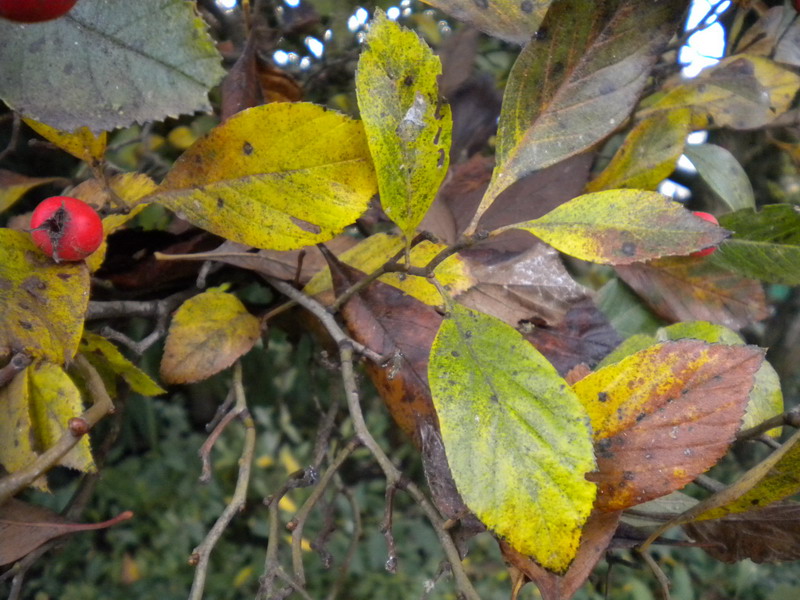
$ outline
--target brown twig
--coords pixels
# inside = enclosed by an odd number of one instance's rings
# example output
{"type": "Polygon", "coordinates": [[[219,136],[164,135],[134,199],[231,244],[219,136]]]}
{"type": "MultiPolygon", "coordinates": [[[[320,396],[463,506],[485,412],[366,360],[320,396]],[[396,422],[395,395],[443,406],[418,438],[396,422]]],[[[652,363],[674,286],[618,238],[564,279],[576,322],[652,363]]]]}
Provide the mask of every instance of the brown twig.
{"type": "Polygon", "coordinates": [[[0,389],[8,384],[9,384],[14,377],[30,365],[32,361],[31,357],[23,353],[16,353],[4,367],[0,368],[0,389]]]}
{"type": "Polygon", "coordinates": [[[800,407],[794,407],[794,408],[781,414],[768,419],[753,427],[738,432],[736,438],[738,441],[758,438],[763,434],[777,427],[788,426],[796,428],[800,427],[800,407]]]}
{"type": "Polygon", "coordinates": [[[394,485],[402,488],[417,502],[429,520],[451,565],[458,590],[465,600],[479,600],[479,596],[472,585],[463,568],[458,550],[449,534],[444,528],[444,520],[430,501],[413,482],[408,481],[379,446],[368,430],[360,406],[360,399],[353,366],[353,348],[345,340],[340,346],[341,371],[348,407],[355,430],[360,440],[370,451],[384,472],[387,479],[387,485],[394,485]]]}
{"type": "MultiPolygon", "coordinates": [[[[77,444],[84,434],[76,434],[72,428],[67,428],[60,438],[50,447],[27,466],[0,479],[0,504],[2,504],[47,472],[77,444]]],[[[114,410],[113,403],[99,375],[92,365],[83,356],[77,355],[74,364],[85,380],[93,405],[78,417],[85,425],[85,431],[89,430],[104,417],[114,410]]]]}
{"type": "Polygon", "coordinates": [[[394,499],[397,489],[397,485],[387,485],[385,495],[385,512],[383,521],[380,528],[386,540],[388,555],[385,565],[386,570],[394,575],[397,571],[397,565],[398,561],[395,540],[392,532],[393,524],[393,517],[394,499]]]}
{"type": "Polygon", "coordinates": [[[659,584],[659,589],[662,600],[670,600],[670,591],[669,593],[670,582],[658,564],[647,551],[639,551],[639,554],[655,576],[659,584]]]}
{"type": "Polygon", "coordinates": [[[239,463],[239,472],[233,496],[228,504],[200,545],[195,548],[190,559],[190,563],[196,565],[195,573],[189,600],[200,600],[203,594],[211,552],[235,516],[245,505],[256,441],[256,434],[255,425],[248,409],[242,379],[242,373],[241,362],[236,362],[234,369],[233,391],[235,396],[234,408],[228,413],[242,421],[245,431],[243,448],[239,463]]]}

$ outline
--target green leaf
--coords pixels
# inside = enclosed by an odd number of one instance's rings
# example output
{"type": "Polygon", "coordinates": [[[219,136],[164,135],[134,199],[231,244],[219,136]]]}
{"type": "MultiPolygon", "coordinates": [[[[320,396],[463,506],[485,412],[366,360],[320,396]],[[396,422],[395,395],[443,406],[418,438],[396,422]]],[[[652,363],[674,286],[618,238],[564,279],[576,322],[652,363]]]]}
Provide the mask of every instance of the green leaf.
{"type": "Polygon", "coordinates": [[[598,307],[607,317],[616,331],[624,338],[639,334],[654,333],[663,322],[646,307],[642,301],[627,285],[617,278],[613,278],[598,291],[596,302],[598,307]]]}
{"type": "Polygon", "coordinates": [[[726,231],[694,216],[679,204],[656,192],[637,190],[617,189],[582,195],[559,206],[540,218],[510,226],[502,229],[516,228],[530,232],[562,252],[587,261],[619,265],[634,263],[667,255],[682,255],[717,244],[728,236],[726,231]]]}
{"type": "Polygon", "coordinates": [[[559,572],[566,570],[576,553],[583,525],[588,517],[595,497],[595,486],[585,479],[585,474],[593,470],[595,464],[586,414],[579,401],[548,361],[514,329],[495,318],[456,305],[442,324],[432,347],[428,377],[450,468],[462,498],[479,519],[520,553],[531,556],[545,568],[559,572]]]}
{"type": "Polygon", "coordinates": [[[553,0],[423,0],[429,4],[459,20],[465,22],[490,35],[512,43],[523,44],[529,40],[537,30],[553,0]]]}
{"type": "Polygon", "coordinates": [[[497,163],[489,186],[472,221],[474,225],[502,191],[523,176],[561,161],[590,147],[619,127],[636,103],[662,46],[673,33],[684,4],[676,1],[642,2],[635,0],[564,0],[553,4],[548,12],[539,33],[522,51],[511,71],[504,96],[497,138],[497,163]]]}
{"type": "Polygon", "coordinates": [[[649,190],[655,190],[661,182],[671,174],[684,148],[689,130],[691,112],[687,109],[679,109],[675,111],[660,113],[642,121],[631,131],[608,165],[586,188],[589,192],[618,188],[631,188],[649,190]]]}
{"type": "Polygon", "coordinates": [[[89,272],[84,262],[56,264],[33,244],[29,234],[14,230],[0,228],[0,357],[16,352],[22,351],[34,357],[44,358],[56,364],[68,362],[75,354],[81,337],[89,296],[89,272]]]}
{"type": "Polygon", "coordinates": [[[736,159],[727,149],[711,144],[688,144],[685,149],[685,153],[697,170],[700,176],[719,197],[733,210],[737,210],[756,207],[753,189],[747,174],[736,159]]]}
{"type": "Polygon", "coordinates": [[[210,111],[207,93],[224,75],[220,57],[193,4],[182,0],[138,0],[134,2],[104,2],[83,0],[63,18],[28,26],[0,19],[0,97],[12,108],[33,119],[67,132],[86,126],[96,132],[198,111],[210,111]]]}
{"type": "Polygon", "coordinates": [[[733,237],[723,243],[711,257],[714,264],[745,276],[769,282],[790,285],[800,284],[800,214],[795,207],[788,205],[770,205],[763,207],[758,213],[751,209],[747,209],[724,215],[720,219],[722,225],[734,232],[733,237]]]}
{"type": "Polygon", "coordinates": [[[441,61],[415,33],[399,26],[379,10],[370,28],[365,49],[360,58],[356,75],[356,87],[359,107],[370,149],[376,169],[382,205],[386,213],[410,239],[430,206],[447,171],[452,127],[450,107],[439,98],[437,78],[441,72],[441,61]]]}
{"type": "Polygon", "coordinates": [[[343,115],[309,103],[273,103],[239,112],[192,145],[176,162],[157,192],[145,200],[162,204],[197,226],[233,241],[265,249],[291,250],[329,240],[355,221],[366,209],[377,188],[374,172],[361,123],[343,115]]]}

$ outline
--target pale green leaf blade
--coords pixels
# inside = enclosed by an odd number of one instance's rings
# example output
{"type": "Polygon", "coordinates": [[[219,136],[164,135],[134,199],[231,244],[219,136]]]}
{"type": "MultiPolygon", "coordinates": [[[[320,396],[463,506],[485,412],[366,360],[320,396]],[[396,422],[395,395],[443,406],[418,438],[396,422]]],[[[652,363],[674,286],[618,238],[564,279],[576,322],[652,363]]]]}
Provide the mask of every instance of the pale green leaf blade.
{"type": "Polygon", "coordinates": [[[767,205],[757,212],[747,209],[724,215],[720,219],[722,225],[734,232],[733,237],[726,241],[710,258],[714,264],[739,274],[764,281],[789,285],[800,285],[800,215],[795,207],[788,205],[767,205]]]}
{"type": "Polygon", "coordinates": [[[432,347],[428,376],[450,467],[459,492],[467,505],[489,528],[502,537],[518,552],[533,557],[545,568],[560,572],[566,571],[577,550],[582,527],[590,512],[595,496],[595,486],[584,478],[595,466],[590,432],[585,412],[577,398],[548,361],[514,329],[495,318],[456,305],[442,324],[432,347]]]}
{"type": "Polygon", "coordinates": [[[637,190],[617,189],[586,194],[561,205],[542,217],[508,227],[528,231],[562,252],[587,261],[618,265],[629,264],[668,255],[683,255],[717,244],[727,237],[728,233],[723,229],[696,217],[676,202],[656,192],[637,190]]]}
{"type": "Polygon", "coordinates": [[[219,54],[193,4],[182,0],[138,0],[133,2],[88,1],[82,0],[63,18],[28,26],[0,19],[0,97],[11,107],[26,116],[66,132],[85,126],[97,131],[129,126],[133,123],[160,120],[170,116],[210,110],[207,93],[224,75],[219,54]]]}
{"type": "Polygon", "coordinates": [[[273,103],[239,112],[192,145],[177,161],[157,192],[146,200],[164,205],[195,225],[233,241],[264,249],[291,250],[329,240],[355,221],[366,209],[377,188],[372,163],[361,123],[343,115],[309,103],[273,103]]]}
{"type": "Polygon", "coordinates": [[[360,112],[376,171],[382,205],[386,213],[410,239],[430,206],[447,171],[452,127],[450,107],[439,98],[437,78],[441,71],[441,62],[417,34],[388,19],[382,11],[378,11],[366,39],[366,48],[361,54],[356,75],[356,88],[360,112]]]}
{"type": "Polygon", "coordinates": [[[512,43],[523,44],[529,40],[538,28],[553,0],[422,0],[461,21],[468,23],[490,35],[512,43]]]}
{"type": "Polygon", "coordinates": [[[80,351],[84,354],[92,354],[92,360],[102,359],[105,368],[118,375],[128,384],[133,391],[146,396],[153,396],[167,393],[144,372],[124,357],[114,344],[104,337],[85,330],[81,342],[80,351]]]}
{"type": "Polygon", "coordinates": [[[716,194],[722,200],[734,211],[749,208],[755,208],[755,201],[753,189],[748,176],[734,156],[725,148],[712,144],[688,144],[685,149],[685,153],[697,170],[700,176],[716,194]]]}
{"type": "MultiPolygon", "coordinates": [[[[35,460],[37,456],[34,444],[33,423],[29,407],[29,393],[28,382],[30,369],[28,368],[16,375],[9,384],[0,388],[0,463],[8,472],[13,473],[27,466],[35,460]]],[[[33,486],[47,490],[45,478],[38,478],[33,486]]]]}
{"type": "Polygon", "coordinates": [[[554,164],[590,147],[615,130],[626,118],[636,103],[661,48],[673,33],[685,3],[672,0],[642,3],[637,0],[599,0],[592,2],[581,0],[564,0],[553,5],[545,18],[539,34],[523,49],[509,76],[500,117],[497,142],[497,164],[490,184],[478,209],[474,224],[504,189],[525,175],[554,164]]]}

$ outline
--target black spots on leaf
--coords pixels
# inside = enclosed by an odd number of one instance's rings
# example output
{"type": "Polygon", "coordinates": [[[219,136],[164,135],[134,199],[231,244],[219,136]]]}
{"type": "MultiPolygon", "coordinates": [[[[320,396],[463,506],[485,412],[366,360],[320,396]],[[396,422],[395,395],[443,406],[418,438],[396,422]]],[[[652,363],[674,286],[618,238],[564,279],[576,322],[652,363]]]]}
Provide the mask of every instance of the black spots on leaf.
{"type": "Polygon", "coordinates": [[[247,156],[253,155],[252,154],[254,150],[253,146],[249,143],[249,142],[245,141],[242,148],[243,153],[247,156]]]}
{"type": "Polygon", "coordinates": [[[605,392],[599,392],[597,398],[598,402],[603,403],[607,401],[608,397],[607,393],[605,392]]]}
{"type": "Polygon", "coordinates": [[[520,3],[520,8],[523,13],[530,14],[533,12],[533,7],[534,9],[533,2],[530,0],[525,0],[520,3]]]}
{"type": "Polygon", "coordinates": [[[473,0],[474,4],[479,8],[483,10],[489,9],[488,8],[489,4],[489,0],[473,0]]]}
{"type": "Polygon", "coordinates": [[[455,350],[454,350],[450,352],[451,356],[455,358],[459,358],[461,356],[459,352],[455,350]]]}
{"type": "Polygon", "coordinates": [[[445,154],[444,150],[440,148],[438,152],[437,168],[442,168],[444,164],[445,160],[445,154]]]}
{"type": "Polygon", "coordinates": [[[26,330],[30,330],[33,329],[33,325],[29,322],[25,321],[18,321],[18,323],[22,328],[26,330]]]}
{"type": "Polygon", "coordinates": [[[549,31],[547,27],[541,27],[534,35],[534,39],[538,41],[547,41],[549,38],[549,31]]]}
{"type": "Polygon", "coordinates": [[[442,130],[441,126],[437,131],[433,140],[433,145],[438,145],[442,131],[442,130]]]}
{"type": "Polygon", "coordinates": [[[58,273],[57,276],[60,280],[67,281],[72,278],[72,275],[68,273],[58,273]]]}
{"type": "Polygon", "coordinates": [[[623,480],[626,481],[633,481],[636,479],[636,475],[634,472],[630,471],[624,471],[623,474],[623,480]]]}
{"type": "Polygon", "coordinates": [[[646,418],[647,414],[647,413],[642,412],[637,415],[635,419],[637,421],[635,422],[640,422],[646,418]]]}
{"type": "Polygon", "coordinates": [[[414,81],[415,81],[413,76],[411,75],[406,75],[404,79],[402,81],[402,85],[406,87],[409,87],[413,85],[414,81]]]}
{"type": "Polygon", "coordinates": [[[217,208],[220,209],[224,208],[224,203],[225,205],[224,199],[220,197],[218,197],[216,201],[217,208]]]}
{"type": "Polygon", "coordinates": [[[296,217],[292,216],[291,220],[296,226],[304,231],[312,234],[317,235],[321,233],[321,229],[318,225],[296,217]]]}
{"type": "Polygon", "coordinates": [[[634,256],[636,252],[636,245],[632,242],[625,242],[622,246],[621,251],[624,256],[634,256]]]}
{"type": "Polygon", "coordinates": [[[494,404],[499,404],[499,399],[497,395],[495,394],[491,394],[490,399],[490,401],[494,404]]]}

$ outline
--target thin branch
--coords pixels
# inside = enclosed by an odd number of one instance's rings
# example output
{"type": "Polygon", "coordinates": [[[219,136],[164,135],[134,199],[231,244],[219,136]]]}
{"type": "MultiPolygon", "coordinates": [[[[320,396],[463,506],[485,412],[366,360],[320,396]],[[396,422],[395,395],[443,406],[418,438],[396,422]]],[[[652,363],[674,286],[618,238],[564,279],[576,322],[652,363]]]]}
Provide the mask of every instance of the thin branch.
{"type": "Polygon", "coordinates": [[[359,394],[353,366],[353,348],[345,341],[340,346],[341,372],[348,406],[355,430],[360,440],[370,451],[384,472],[387,479],[387,485],[395,485],[407,491],[422,509],[431,523],[454,573],[457,588],[465,600],[480,600],[479,596],[472,585],[463,568],[458,550],[449,534],[444,528],[444,520],[433,505],[414,483],[407,480],[383,451],[369,432],[361,410],[359,394]]]}
{"type": "Polygon", "coordinates": [[[264,276],[268,283],[280,292],[310,312],[320,320],[327,331],[338,345],[345,343],[349,344],[360,354],[377,364],[383,363],[384,359],[380,355],[361,344],[350,338],[339,325],[332,314],[320,303],[289,284],[273,277],[264,276]]]}
{"type": "Polygon", "coordinates": [[[790,410],[766,420],[756,426],[737,432],[736,439],[740,441],[749,439],[758,438],[763,434],[777,427],[788,426],[796,428],[800,427],[800,405],[790,410]]]}
{"type": "Polygon", "coordinates": [[[256,441],[256,432],[255,425],[246,403],[246,398],[242,381],[242,373],[241,362],[235,363],[233,387],[235,398],[235,404],[230,413],[241,420],[245,429],[244,445],[239,463],[239,472],[233,496],[231,500],[204,539],[201,544],[194,549],[189,562],[196,565],[195,573],[189,600],[200,600],[203,594],[211,552],[235,516],[245,505],[256,441]]]}
{"type": "Polygon", "coordinates": [[[0,161],[4,160],[8,155],[14,152],[19,141],[19,136],[21,128],[21,117],[16,113],[12,113],[12,126],[10,139],[6,147],[0,153],[0,161]]]}
{"type": "Polygon", "coordinates": [[[347,459],[360,445],[359,440],[353,439],[341,450],[322,476],[316,487],[287,526],[292,532],[292,565],[295,579],[302,585],[306,584],[302,558],[302,539],[305,523],[311,511],[322,497],[329,483],[347,459]]]}
{"type": "Polygon", "coordinates": [[[23,489],[27,487],[57,464],[95,424],[108,414],[114,411],[113,403],[99,375],[92,365],[83,356],[77,355],[74,364],[85,380],[93,405],[81,415],[70,420],[70,426],[54,444],[27,466],[0,479],[0,505],[23,489]]]}
{"type": "Polygon", "coordinates": [[[389,573],[396,574],[398,561],[395,540],[392,532],[394,499],[397,489],[397,485],[387,485],[385,495],[385,515],[380,529],[384,536],[386,541],[388,553],[388,557],[385,564],[385,568],[389,573]]]}
{"type": "Polygon", "coordinates": [[[0,368],[0,389],[11,382],[15,376],[29,366],[32,361],[31,357],[23,353],[16,353],[4,367],[0,368]]]}
{"type": "Polygon", "coordinates": [[[670,600],[671,596],[669,591],[670,583],[663,571],[658,564],[647,551],[639,551],[639,554],[651,570],[659,583],[659,589],[662,600],[670,600]]]}

